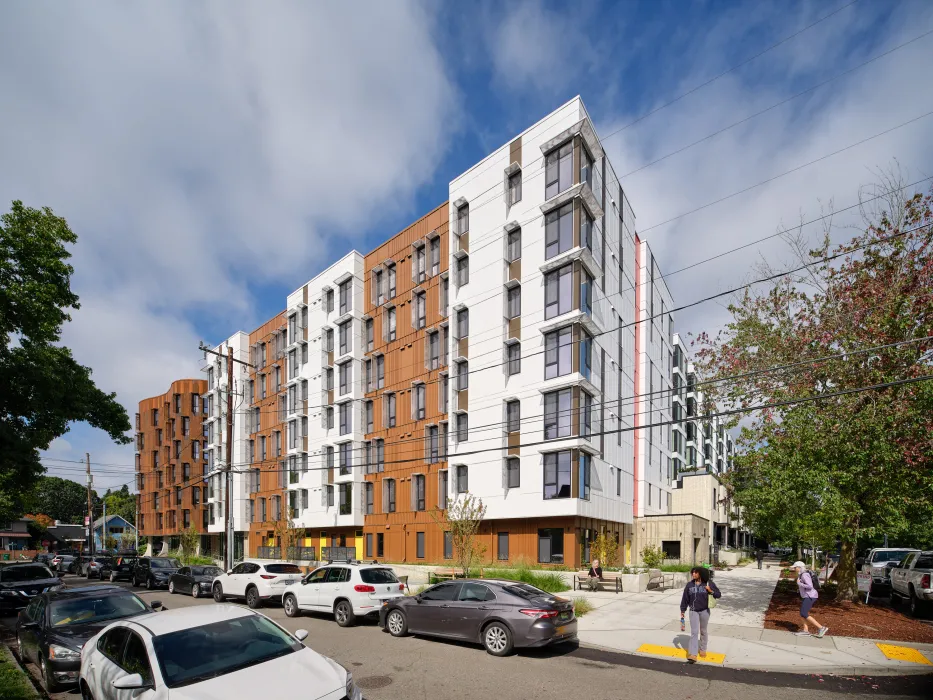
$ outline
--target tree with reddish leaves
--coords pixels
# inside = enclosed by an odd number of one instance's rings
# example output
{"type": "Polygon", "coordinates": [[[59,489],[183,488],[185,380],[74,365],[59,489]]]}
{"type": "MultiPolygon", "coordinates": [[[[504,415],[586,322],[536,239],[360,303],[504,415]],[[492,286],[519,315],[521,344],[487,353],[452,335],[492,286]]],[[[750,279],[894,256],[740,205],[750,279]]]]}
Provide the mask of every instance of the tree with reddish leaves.
{"type": "MultiPolygon", "coordinates": [[[[842,245],[832,246],[827,233],[818,247],[808,251],[799,238],[787,239],[807,268],[805,273],[784,276],[765,291],[747,291],[729,307],[732,319],[717,337],[699,336],[696,362],[709,380],[744,375],[715,384],[711,399],[737,408],[802,399],[933,375],[933,289],[933,196],[917,194],[879,214],[860,234],[842,245]],[[771,368],[797,364],[776,372],[771,368]]],[[[933,513],[933,381],[919,381],[752,412],[742,422],[738,456],[728,482],[734,499],[755,532],[783,541],[816,542],[830,547],[841,541],[838,598],[856,601],[855,550],[858,537],[885,533],[894,537],[930,522],[933,513]]]]}

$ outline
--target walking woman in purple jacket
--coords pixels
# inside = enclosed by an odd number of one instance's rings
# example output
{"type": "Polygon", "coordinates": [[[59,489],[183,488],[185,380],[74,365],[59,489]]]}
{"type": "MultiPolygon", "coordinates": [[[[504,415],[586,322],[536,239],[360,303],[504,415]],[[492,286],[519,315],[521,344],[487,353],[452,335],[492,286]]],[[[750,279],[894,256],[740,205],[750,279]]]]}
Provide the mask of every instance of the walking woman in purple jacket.
{"type": "Polygon", "coordinates": [[[710,580],[710,574],[708,569],[704,567],[695,567],[690,571],[692,580],[688,582],[683,593],[680,608],[683,616],[689,608],[691,636],[687,659],[688,663],[696,663],[698,654],[700,658],[706,658],[708,639],[708,625],[710,614],[708,599],[711,594],[716,600],[722,596],[715,583],[710,580]]]}
{"type": "Polygon", "coordinates": [[[818,592],[813,585],[812,576],[806,569],[806,564],[800,560],[792,564],[798,575],[797,583],[801,599],[800,616],[803,620],[803,629],[795,634],[799,636],[812,636],[807,623],[812,624],[816,630],[816,636],[822,638],[827,633],[829,628],[822,625],[809,613],[819,596],[818,592]]]}

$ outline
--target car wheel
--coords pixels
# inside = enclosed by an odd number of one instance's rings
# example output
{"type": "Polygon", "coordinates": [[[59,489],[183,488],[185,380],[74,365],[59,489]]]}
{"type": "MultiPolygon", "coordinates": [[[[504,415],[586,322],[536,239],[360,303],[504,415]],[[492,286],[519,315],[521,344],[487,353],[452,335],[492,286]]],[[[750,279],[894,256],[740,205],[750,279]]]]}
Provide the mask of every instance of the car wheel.
{"type": "Polygon", "coordinates": [[[889,605],[893,608],[897,608],[899,603],[897,595],[892,585],[889,594],[889,605]]]}
{"type": "Polygon", "coordinates": [[[386,626],[391,635],[395,637],[401,637],[406,635],[408,630],[407,625],[407,620],[404,614],[398,610],[392,610],[387,617],[386,626]]]}
{"type": "Polygon", "coordinates": [[[355,616],[352,607],[348,601],[342,600],[335,605],[334,613],[337,624],[342,627],[349,627],[353,625],[355,621],[355,616]]]}
{"type": "Polygon", "coordinates": [[[24,664],[28,662],[27,656],[25,652],[24,645],[21,636],[17,633],[17,646],[19,655],[21,660],[24,664]]]}
{"type": "Polygon", "coordinates": [[[287,617],[298,617],[300,613],[295,596],[290,594],[283,597],[283,607],[287,617]]]}
{"type": "Polygon", "coordinates": [[[168,586],[168,590],[169,594],[174,594],[175,592],[174,582],[170,581],[168,586]]]}
{"type": "Polygon", "coordinates": [[[255,587],[251,587],[247,590],[246,597],[246,601],[249,608],[253,609],[257,609],[262,606],[262,602],[257,590],[255,587]]]}
{"type": "Polygon", "coordinates": [[[511,652],[513,644],[511,632],[504,624],[497,622],[493,622],[484,629],[483,636],[483,645],[488,653],[495,656],[505,656],[511,652]]]}
{"type": "Polygon", "coordinates": [[[193,598],[199,598],[200,594],[200,586],[198,583],[194,583],[191,588],[191,594],[193,598]]]}
{"type": "Polygon", "coordinates": [[[116,577],[115,573],[111,572],[109,579],[111,583],[112,583],[116,582],[116,577]]]}
{"type": "Polygon", "coordinates": [[[47,692],[51,694],[57,692],[60,688],[59,684],[54,679],[48,666],[44,656],[40,656],[39,663],[41,676],[47,692]]]}
{"type": "Polygon", "coordinates": [[[82,681],[80,684],[80,689],[82,700],[95,700],[89,689],[86,683],[82,681]]]}
{"type": "Polygon", "coordinates": [[[223,593],[222,585],[220,583],[216,583],[213,587],[213,595],[214,601],[218,603],[222,603],[225,601],[225,597],[223,593]]]}
{"type": "Polygon", "coordinates": [[[925,611],[925,604],[917,596],[913,588],[910,589],[909,608],[911,616],[915,618],[919,618],[923,616],[925,611]]]}

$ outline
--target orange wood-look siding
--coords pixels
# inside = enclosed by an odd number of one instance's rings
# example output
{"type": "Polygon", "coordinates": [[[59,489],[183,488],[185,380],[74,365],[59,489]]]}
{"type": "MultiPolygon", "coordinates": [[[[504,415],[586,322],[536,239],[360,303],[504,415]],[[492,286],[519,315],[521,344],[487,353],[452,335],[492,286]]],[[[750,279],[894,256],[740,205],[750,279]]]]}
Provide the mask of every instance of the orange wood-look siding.
{"type": "Polygon", "coordinates": [[[136,486],[140,493],[139,506],[140,515],[139,533],[148,536],[176,536],[184,530],[184,510],[189,511],[191,525],[200,533],[206,532],[203,526],[204,497],[199,498],[199,504],[193,503],[193,492],[196,488],[200,497],[204,469],[201,402],[200,396],[207,391],[207,381],[196,379],[176,380],[165,394],[140,401],[137,428],[138,469],[136,486]],[[192,396],[198,396],[198,410],[193,410],[192,396]],[[184,464],[189,464],[190,472],[188,479],[184,478],[184,464]],[[184,418],[189,418],[188,435],[184,434],[184,418]],[[177,503],[176,487],[181,489],[181,504],[177,503]],[[155,510],[154,495],[159,494],[159,509],[155,510]],[[198,444],[198,460],[194,459],[194,442],[198,444]],[[176,456],[175,440],[180,444],[180,456],[176,456]],[[157,422],[152,421],[155,409],[159,412],[157,422]],[[154,453],[158,452],[159,465],[157,470],[154,453]],[[176,406],[175,395],[180,396],[180,405],[176,406]],[[159,513],[163,518],[159,528],[159,513]],[[158,439],[160,429],[162,440],[158,439]],[[162,484],[159,488],[160,473],[162,484]]]}
{"type": "Polygon", "coordinates": [[[385,387],[368,393],[366,398],[374,401],[374,432],[367,434],[366,440],[384,439],[385,443],[385,469],[384,473],[367,475],[366,480],[374,483],[374,514],[365,516],[364,533],[384,532],[387,538],[385,556],[394,561],[404,561],[402,532],[434,524],[429,513],[438,505],[438,471],[448,468],[445,461],[429,465],[424,460],[426,427],[447,421],[449,415],[440,411],[439,375],[449,370],[445,364],[434,370],[427,369],[426,360],[428,332],[441,330],[441,325],[449,320],[440,310],[441,278],[448,270],[448,206],[446,202],[365,256],[365,295],[366,313],[374,319],[374,351],[366,353],[367,357],[385,354],[385,387]],[[396,264],[396,296],[379,307],[374,305],[372,291],[372,270],[390,259],[396,264]],[[412,477],[416,474],[425,474],[425,512],[414,512],[411,503],[412,477]],[[413,328],[413,293],[423,291],[426,296],[426,326],[422,330],[413,328]],[[414,245],[420,242],[426,246],[426,279],[420,283],[413,281],[414,245]],[[383,514],[382,483],[383,478],[394,478],[396,482],[396,512],[383,514]],[[414,382],[424,382],[426,389],[425,418],[419,421],[412,416],[414,382]],[[396,311],[396,341],[386,342],[383,338],[384,308],[394,304],[396,311]],[[384,428],[384,395],[388,392],[396,392],[396,428],[384,428]],[[430,236],[440,237],[440,270],[437,276],[431,276],[430,236]]]}

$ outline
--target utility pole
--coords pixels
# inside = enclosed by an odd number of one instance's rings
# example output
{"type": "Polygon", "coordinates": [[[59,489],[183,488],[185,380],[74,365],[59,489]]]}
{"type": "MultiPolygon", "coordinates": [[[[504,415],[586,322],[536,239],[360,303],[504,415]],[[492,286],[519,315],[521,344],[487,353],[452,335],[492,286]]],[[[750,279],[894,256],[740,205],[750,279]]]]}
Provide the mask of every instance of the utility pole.
{"type": "Polygon", "coordinates": [[[107,533],[108,529],[107,524],[106,507],[106,503],[105,498],[102,503],[102,517],[103,521],[102,530],[102,534],[101,551],[104,552],[107,550],[107,533]]]}
{"type": "MultiPolygon", "coordinates": [[[[232,487],[233,436],[233,394],[234,390],[233,369],[234,363],[238,363],[252,369],[253,365],[248,362],[234,358],[232,348],[228,344],[226,356],[227,382],[227,412],[226,423],[227,441],[225,453],[226,464],[224,468],[225,480],[225,491],[224,504],[225,508],[224,523],[225,542],[224,547],[224,569],[229,570],[232,566],[234,558],[234,550],[233,546],[234,534],[231,491],[232,487]]],[[[224,354],[206,347],[202,342],[199,347],[203,352],[223,358],[224,354]]]]}
{"type": "Polygon", "coordinates": [[[86,453],[86,469],[87,491],[88,523],[88,545],[89,553],[92,557],[94,553],[93,538],[93,518],[92,495],[92,477],[91,473],[89,453],[86,453]]]}

